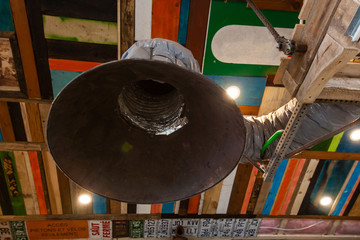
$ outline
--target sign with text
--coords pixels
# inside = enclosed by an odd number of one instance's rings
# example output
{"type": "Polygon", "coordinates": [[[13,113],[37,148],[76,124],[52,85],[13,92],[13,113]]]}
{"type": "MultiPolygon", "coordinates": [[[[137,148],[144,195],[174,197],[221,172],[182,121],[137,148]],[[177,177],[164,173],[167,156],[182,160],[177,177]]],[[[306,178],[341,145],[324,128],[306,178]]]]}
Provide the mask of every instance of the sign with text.
{"type": "Polygon", "coordinates": [[[10,226],[8,222],[0,222],[0,240],[11,240],[13,239],[11,233],[10,226]]]}
{"type": "Polygon", "coordinates": [[[92,221],[88,221],[89,231],[89,236],[90,238],[99,239],[112,239],[112,222],[109,220],[97,221],[99,220],[90,220],[92,221]]]}
{"type": "Polygon", "coordinates": [[[55,220],[53,221],[27,221],[26,224],[29,240],[45,239],[68,239],[87,238],[89,237],[88,222],[87,220],[55,220]]]}

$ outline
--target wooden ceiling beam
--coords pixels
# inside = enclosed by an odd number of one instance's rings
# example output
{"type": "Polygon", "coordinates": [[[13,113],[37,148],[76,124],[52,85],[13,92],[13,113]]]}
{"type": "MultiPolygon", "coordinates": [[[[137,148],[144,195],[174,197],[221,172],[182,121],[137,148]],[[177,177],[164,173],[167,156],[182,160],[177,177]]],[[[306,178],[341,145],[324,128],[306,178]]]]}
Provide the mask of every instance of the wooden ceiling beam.
{"type": "Polygon", "coordinates": [[[307,151],[307,150],[293,156],[292,157],[292,158],[296,158],[303,159],[301,158],[308,159],[317,159],[336,160],[360,160],[360,153],[339,152],[335,152],[317,151],[307,151]]]}

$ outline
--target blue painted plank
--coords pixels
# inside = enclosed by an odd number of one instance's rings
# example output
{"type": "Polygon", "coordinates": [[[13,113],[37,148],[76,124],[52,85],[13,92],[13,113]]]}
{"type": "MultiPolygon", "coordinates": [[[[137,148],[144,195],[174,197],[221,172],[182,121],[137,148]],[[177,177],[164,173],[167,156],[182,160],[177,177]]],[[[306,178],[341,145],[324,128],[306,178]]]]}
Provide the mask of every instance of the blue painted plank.
{"type": "Polygon", "coordinates": [[[0,131],[0,142],[3,142],[3,138],[1,133],[1,129],[0,131]]]}
{"type": "Polygon", "coordinates": [[[162,206],[162,214],[170,214],[174,213],[174,202],[170,202],[172,203],[164,203],[162,206]]]}
{"type": "Polygon", "coordinates": [[[178,42],[181,44],[186,44],[187,33],[188,25],[188,21],[190,4],[190,0],[181,0],[180,16],[179,23],[178,42]]]}
{"type": "Polygon", "coordinates": [[[280,164],[275,174],[274,179],[271,186],[269,193],[266,200],[262,214],[265,215],[269,215],[273,205],[284,174],[289,159],[284,159],[280,164]]]}
{"type": "Polygon", "coordinates": [[[345,188],[343,193],[340,198],[338,203],[334,211],[331,215],[334,216],[339,216],[340,213],[342,209],[352,190],[357,180],[360,176],[360,164],[358,163],[354,170],[354,171],[351,177],[350,178],[348,183],[345,188]]]}
{"type": "Polygon", "coordinates": [[[14,27],[11,12],[9,0],[1,0],[0,3],[0,31],[14,31],[14,27]]]}
{"type": "Polygon", "coordinates": [[[54,70],[50,70],[51,74],[52,85],[54,94],[54,97],[56,97],[65,86],[81,73],[81,72],[66,71],[54,70]]]}
{"type": "Polygon", "coordinates": [[[103,197],[93,193],[92,195],[93,207],[93,213],[96,214],[106,214],[106,198],[103,197]]]}
{"type": "Polygon", "coordinates": [[[251,77],[229,76],[207,75],[205,75],[214,81],[223,88],[226,89],[231,86],[235,86],[239,87],[240,91],[240,95],[238,99],[236,99],[236,104],[246,106],[260,106],[266,83],[266,78],[262,77],[251,77]]]}

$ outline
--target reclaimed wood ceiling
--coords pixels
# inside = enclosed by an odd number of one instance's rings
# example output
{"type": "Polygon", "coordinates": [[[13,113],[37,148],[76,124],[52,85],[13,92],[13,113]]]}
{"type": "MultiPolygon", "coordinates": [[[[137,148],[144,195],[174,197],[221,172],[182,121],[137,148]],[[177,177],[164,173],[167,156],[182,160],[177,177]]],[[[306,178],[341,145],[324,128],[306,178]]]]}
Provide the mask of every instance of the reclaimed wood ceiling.
{"type": "MultiPolygon", "coordinates": [[[[153,213],[189,215],[194,214],[261,215],[278,216],[299,215],[360,216],[359,194],[360,166],[357,161],[348,161],[320,159],[285,159],[280,166],[272,183],[264,183],[260,172],[250,164],[241,164],[222,182],[202,194],[183,201],[160,204],[144,205],[127,204],[104,198],[92,193],[92,204],[82,205],[77,202],[78,196],[87,191],[68,179],[57,167],[44,144],[47,115],[52,101],[66,84],[82,72],[106,62],[118,59],[118,49],[122,53],[136,41],[149,38],[165,38],[179,42],[191,50],[203,69],[203,73],[225,88],[230,85],[239,85],[245,94],[236,102],[244,115],[263,115],[279,107],[291,98],[284,87],[273,83],[278,64],[261,64],[261,55],[248,57],[260,62],[221,62],[213,54],[212,41],[219,30],[229,25],[235,25],[241,28],[258,29],[261,25],[252,11],[242,1],[198,0],[121,0],[120,38],[121,46],[118,46],[117,5],[115,0],[92,1],[86,0],[71,1],[37,0],[12,0],[1,2],[0,29],[0,53],[2,64],[0,79],[0,140],[5,144],[18,143],[16,151],[0,151],[0,195],[1,215],[98,214],[153,213]],[[333,198],[333,204],[326,207],[319,206],[320,197],[325,195],[333,198]],[[7,70],[13,74],[6,75],[7,70]]],[[[294,5],[289,1],[257,1],[265,14],[276,27],[293,29],[298,20],[298,15],[301,5],[294,5]]],[[[359,142],[349,141],[349,134],[357,126],[316,146],[313,150],[360,153],[359,142]]],[[[223,41],[228,39],[224,34],[223,41]]]]}

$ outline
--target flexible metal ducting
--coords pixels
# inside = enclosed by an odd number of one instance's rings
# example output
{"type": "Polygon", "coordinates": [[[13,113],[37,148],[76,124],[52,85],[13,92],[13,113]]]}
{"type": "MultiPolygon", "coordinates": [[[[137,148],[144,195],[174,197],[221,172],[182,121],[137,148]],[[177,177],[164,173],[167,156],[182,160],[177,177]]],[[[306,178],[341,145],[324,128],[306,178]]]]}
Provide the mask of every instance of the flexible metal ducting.
{"type": "MultiPolygon", "coordinates": [[[[303,121],[288,151],[294,150],[310,142],[334,131],[358,119],[360,115],[360,106],[355,105],[337,104],[315,103],[312,104],[303,121]]],[[[267,140],[277,131],[285,128],[289,120],[296,105],[296,100],[293,99],[277,110],[264,116],[258,117],[245,116],[244,120],[247,132],[246,137],[245,155],[255,161],[261,161],[260,151],[267,140]]],[[[122,59],[151,59],[170,62],[186,68],[189,70],[199,72],[199,67],[197,62],[193,57],[192,53],[181,45],[175,42],[163,39],[152,39],[136,42],[122,57],[122,59]]],[[[263,158],[270,158],[276,147],[278,139],[266,148],[263,158]]],[[[239,162],[245,163],[248,160],[243,156],[239,162]]]]}

